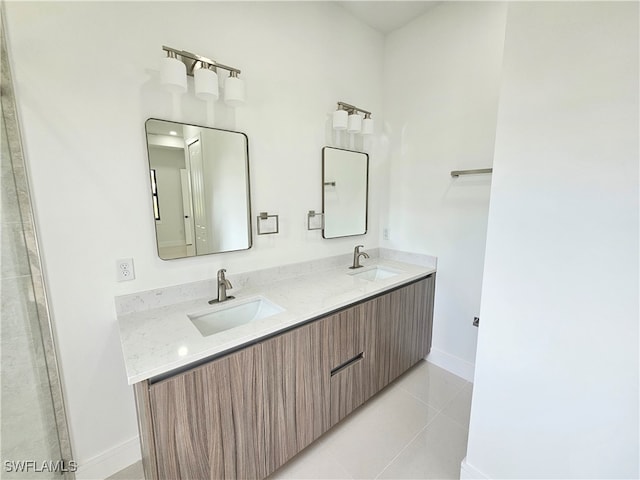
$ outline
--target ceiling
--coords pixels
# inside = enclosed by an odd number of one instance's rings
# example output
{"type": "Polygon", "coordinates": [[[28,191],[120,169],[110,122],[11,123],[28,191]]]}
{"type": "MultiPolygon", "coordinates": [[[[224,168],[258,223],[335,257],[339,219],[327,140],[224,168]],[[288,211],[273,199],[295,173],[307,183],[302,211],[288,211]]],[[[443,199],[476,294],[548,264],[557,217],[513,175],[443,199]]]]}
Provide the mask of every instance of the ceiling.
{"type": "Polygon", "coordinates": [[[405,25],[439,3],[439,1],[406,1],[402,0],[392,1],[370,1],[345,0],[336,2],[341,6],[348,10],[355,16],[368,25],[384,34],[386,34],[405,25]]]}

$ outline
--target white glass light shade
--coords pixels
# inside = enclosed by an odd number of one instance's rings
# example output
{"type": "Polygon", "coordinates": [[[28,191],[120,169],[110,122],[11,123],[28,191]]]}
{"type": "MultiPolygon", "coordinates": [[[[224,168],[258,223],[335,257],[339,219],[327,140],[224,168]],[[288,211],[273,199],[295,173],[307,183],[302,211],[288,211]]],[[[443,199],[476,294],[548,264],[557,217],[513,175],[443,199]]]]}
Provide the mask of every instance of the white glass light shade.
{"type": "Polygon", "coordinates": [[[187,80],[186,67],[184,63],[176,58],[166,57],[161,60],[160,78],[160,82],[163,87],[169,91],[175,93],[183,93],[187,91],[187,80]]]}
{"type": "Polygon", "coordinates": [[[219,97],[218,74],[212,70],[204,68],[202,68],[195,70],[194,77],[195,95],[202,100],[209,101],[217,101],[219,97]]]}
{"type": "Polygon", "coordinates": [[[225,87],[224,100],[226,104],[233,107],[241,105],[245,102],[245,88],[244,81],[238,77],[228,76],[225,81],[225,87]]]}
{"type": "Polygon", "coordinates": [[[333,129],[338,130],[344,130],[347,128],[348,116],[348,112],[345,110],[337,110],[333,112],[333,118],[332,122],[333,126],[333,129]]]}
{"type": "Polygon", "coordinates": [[[362,127],[361,134],[364,135],[369,135],[373,133],[373,119],[369,117],[362,119],[362,127]]]}
{"type": "Polygon", "coordinates": [[[350,133],[355,133],[360,132],[360,131],[362,127],[362,116],[354,112],[348,116],[348,124],[347,131],[350,133]]]}

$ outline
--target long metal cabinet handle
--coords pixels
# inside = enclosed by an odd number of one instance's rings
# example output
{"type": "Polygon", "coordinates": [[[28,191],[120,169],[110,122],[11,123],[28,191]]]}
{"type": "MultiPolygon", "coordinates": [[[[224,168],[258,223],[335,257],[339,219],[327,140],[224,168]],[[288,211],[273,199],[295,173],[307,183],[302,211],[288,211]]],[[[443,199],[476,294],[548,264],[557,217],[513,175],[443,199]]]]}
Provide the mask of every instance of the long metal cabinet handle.
{"type": "Polygon", "coordinates": [[[331,370],[331,371],[330,375],[333,376],[345,369],[356,363],[364,358],[364,352],[360,352],[359,354],[331,370]]]}

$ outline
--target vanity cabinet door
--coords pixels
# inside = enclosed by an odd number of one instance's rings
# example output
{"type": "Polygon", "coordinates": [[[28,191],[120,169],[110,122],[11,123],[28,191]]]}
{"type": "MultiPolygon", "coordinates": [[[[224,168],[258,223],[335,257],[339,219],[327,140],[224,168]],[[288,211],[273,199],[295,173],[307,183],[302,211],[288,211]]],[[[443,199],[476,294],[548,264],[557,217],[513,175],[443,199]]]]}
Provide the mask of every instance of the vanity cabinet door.
{"type": "Polygon", "coordinates": [[[265,379],[264,383],[266,463],[267,474],[270,474],[329,429],[329,389],[330,373],[329,330],[330,322],[325,318],[277,336],[262,343],[263,362],[265,379]]]}
{"type": "Polygon", "coordinates": [[[160,479],[189,479],[264,478],[266,474],[265,470],[263,388],[261,348],[258,344],[150,386],[150,397],[153,419],[158,475],[160,479]]]}
{"type": "Polygon", "coordinates": [[[431,330],[433,307],[433,291],[436,277],[432,276],[396,290],[372,300],[365,314],[370,328],[366,328],[366,349],[371,358],[370,367],[367,373],[367,397],[375,394],[428,354],[431,346],[431,330]]]}
{"type": "Polygon", "coordinates": [[[435,288],[435,275],[431,275],[425,279],[412,285],[415,293],[415,300],[413,313],[412,332],[409,338],[407,348],[411,352],[410,359],[411,366],[427,355],[431,349],[432,335],[433,312],[435,288]]]}
{"type": "Polygon", "coordinates": [[[365,310],[362,304],[328,317],[331,327],[331,379],[330,383],[331,399],[330,413],[331,417],[331,427],[337,423],[365,401],[365,373],[367,368],[368,356],[365,350],[365,310]]]}
{"type": "Polygon", "coordinates": [[[400,354],[402,342],[401,321],[397,316],[393,314],[392,304],[399,305],[401,295],[396,291],[374,299],[368,313],[368,320],[371,326],[367,333],[367,349],[371,357],[372,366],[369,372],[369,380],[367,384],[369,397],[381,390],[395,378],[400,370],[400,354]]]}

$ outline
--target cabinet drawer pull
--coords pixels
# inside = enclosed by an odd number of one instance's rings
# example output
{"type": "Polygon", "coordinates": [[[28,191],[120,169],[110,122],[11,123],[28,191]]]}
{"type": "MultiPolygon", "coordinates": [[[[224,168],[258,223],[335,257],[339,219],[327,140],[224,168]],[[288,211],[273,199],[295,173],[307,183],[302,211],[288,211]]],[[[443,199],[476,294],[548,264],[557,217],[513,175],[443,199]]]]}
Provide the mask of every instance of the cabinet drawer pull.
{"type": "Polygon", "coordinates": [[[364,356],[364,355],[363,351],[351,359],[345,362],[331,370],[330,375],[333,376],[345,369],[361,360],[364,356]]]}

